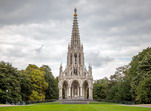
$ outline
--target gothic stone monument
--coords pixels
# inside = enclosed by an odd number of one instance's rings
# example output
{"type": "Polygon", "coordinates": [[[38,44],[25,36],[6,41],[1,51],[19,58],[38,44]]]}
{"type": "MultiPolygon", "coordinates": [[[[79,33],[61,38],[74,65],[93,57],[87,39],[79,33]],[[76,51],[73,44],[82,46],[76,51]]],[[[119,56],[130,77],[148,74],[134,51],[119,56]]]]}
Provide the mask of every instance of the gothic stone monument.
{"type": "Polygon", "coordinates": [[[62,64],[60,67],[59,81],[58,85],[59,89],[59,98],[60,100],[64,99],[71,100],[80,100],[78,99],[86,100],[84,99],[92,100],[93,98],[93,93],[92,95],[93,89],[93,81],[92,72],[92,68],[89,64],[88,71],[85,67],[84,59],[83,46],[80,41],[80,37],[78,25],[77,15],[77,11],[75,8],[74,13],[73,27],[72,29],[71,42],[68,47],[67,60],[67,65],[65,69],[63,71],[62,64]]]}

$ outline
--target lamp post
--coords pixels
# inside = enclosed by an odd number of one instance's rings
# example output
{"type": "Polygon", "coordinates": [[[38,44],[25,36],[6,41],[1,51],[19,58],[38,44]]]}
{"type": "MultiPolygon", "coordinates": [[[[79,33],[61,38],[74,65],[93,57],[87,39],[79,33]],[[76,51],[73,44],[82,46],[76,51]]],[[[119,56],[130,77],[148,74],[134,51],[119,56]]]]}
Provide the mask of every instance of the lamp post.
{"type": "Polygon", "coordinates": [[[8,90],[6,90],[6,100],[5,104],[7,104],[7,96],[8,90]]]}

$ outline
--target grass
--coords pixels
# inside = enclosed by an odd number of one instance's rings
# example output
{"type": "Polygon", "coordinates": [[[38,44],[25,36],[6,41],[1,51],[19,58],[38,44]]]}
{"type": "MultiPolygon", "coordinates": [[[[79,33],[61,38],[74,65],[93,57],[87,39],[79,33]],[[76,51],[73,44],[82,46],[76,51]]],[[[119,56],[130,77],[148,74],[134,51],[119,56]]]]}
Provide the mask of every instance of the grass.
{"type": "Polygon", "coordinates": [[[0,107],[0,111],[151,111],[151,108],[138,107],[124,106],[117,104],[104,103],[98,104],[91,104],[93,103],[89,104],[67,104],[51,103],[37,103],[39,104],[35,104],[23,106],[3,107],[0,107]]]}

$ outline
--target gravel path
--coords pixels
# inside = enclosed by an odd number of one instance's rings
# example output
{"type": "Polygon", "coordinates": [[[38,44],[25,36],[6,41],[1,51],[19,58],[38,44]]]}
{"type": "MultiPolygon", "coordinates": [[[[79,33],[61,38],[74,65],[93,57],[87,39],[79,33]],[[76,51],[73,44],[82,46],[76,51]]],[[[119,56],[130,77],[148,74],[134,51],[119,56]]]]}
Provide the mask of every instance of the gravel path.
{"type": "Polygon", "coordinates": [[[151,104],[139,104],[135,105],[125,105],[123,106],[128,106],[141,107],[147,107],[151,108],[151,104]]]}
{"type": "Polygon", "coordinates": [[[3,104],[5,105],[0,105],[0,107],[8,107],[15,106],[17,105],[13,105],[3,104]]]}

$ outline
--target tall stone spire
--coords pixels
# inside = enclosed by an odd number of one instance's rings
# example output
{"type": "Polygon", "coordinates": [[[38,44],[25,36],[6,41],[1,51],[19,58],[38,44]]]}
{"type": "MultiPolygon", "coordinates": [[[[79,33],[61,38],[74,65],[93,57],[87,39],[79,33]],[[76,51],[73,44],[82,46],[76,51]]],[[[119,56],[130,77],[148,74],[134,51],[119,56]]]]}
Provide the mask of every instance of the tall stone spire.
{"type": "Polygon", "coordinates": [[[71,43],[69,44],[68,45],[67,60],[67,64],[65,68],[63,69],[61,64],[60,69],[60,73],[58,78],[59,84],[58,82],[59,94],[59,99],[67,99],[71,100],[78,99],[93,99],[93,93],[92,95],[93,89],[93,85],[92,68],[90,64],[88,70],[86,69],[84,61],[84,57],[83,46],[80,42],[80,36],[79,32],[77,16],[78,16],[76,7],[74,10],[73,20],[73,25],[71,39],[71,43]]]}
{"type": "Polygon", "coordinates": [[[77,15],[78,17],[77,13],[77,9],[75,7],[74,12],[74,19],[73,17],[74,21],[73,19],[73,25],[71,39],[71,47],[73,48],[80,47],[80,37],[78,25],[77,15]]]}

